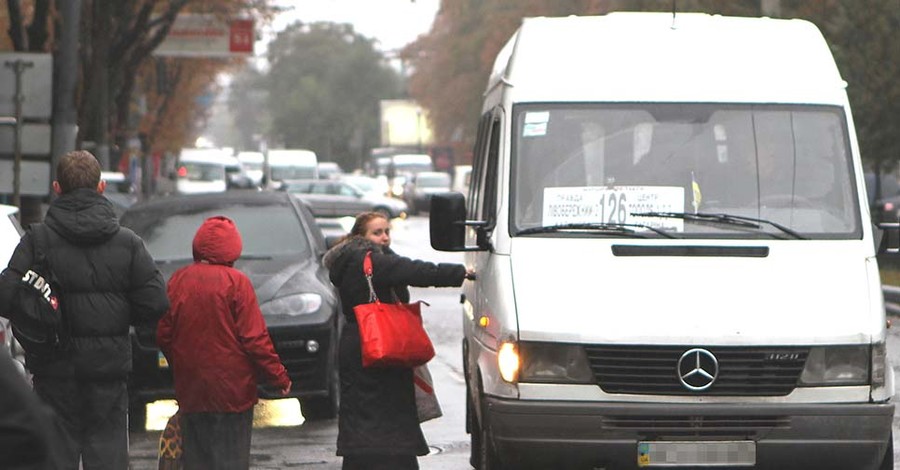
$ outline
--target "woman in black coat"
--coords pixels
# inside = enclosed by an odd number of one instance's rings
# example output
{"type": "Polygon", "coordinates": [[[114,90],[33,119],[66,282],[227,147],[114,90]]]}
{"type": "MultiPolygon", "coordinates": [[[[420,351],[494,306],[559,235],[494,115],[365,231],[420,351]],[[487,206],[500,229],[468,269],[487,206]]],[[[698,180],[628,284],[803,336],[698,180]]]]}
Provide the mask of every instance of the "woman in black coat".
{"type": "Polygon", "coordinates": [[[347,321],[341,336],[339,348],[341,393],[337,455],[344,457],[342,469],[418,469],[417,456],[427,455],[429,451],[419,424],[416,407],[412,368],[363,368],[361,360],[360,337],[353,306],[369,302],[369,288],[363,272],[363,259],[368,251],[372,251],[373,283],[378,299],[409,302],[408,286],[425,287],[458,287],[471,274],[460,264],[438,264],[402,257],[390,250],[390,223],[381,213],[363,213],[358,216],[350,234],[325,254],[324,263],[329,268],[331,281],[339,290],[343,311],[347,321]]]}

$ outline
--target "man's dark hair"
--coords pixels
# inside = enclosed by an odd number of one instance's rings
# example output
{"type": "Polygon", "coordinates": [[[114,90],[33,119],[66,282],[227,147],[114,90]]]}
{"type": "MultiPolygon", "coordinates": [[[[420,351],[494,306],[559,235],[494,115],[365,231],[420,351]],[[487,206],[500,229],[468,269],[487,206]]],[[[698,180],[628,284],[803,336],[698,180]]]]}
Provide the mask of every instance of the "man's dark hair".
{"type": "Polygon", "coordinates": [[[60,160],[57,166],[57,180],[63,193],[82,188],[96,189],[100,181],[101,171],[100,164],[94,155],[87,151],[81,150],[77,150],[66,153],[60,160]]]}

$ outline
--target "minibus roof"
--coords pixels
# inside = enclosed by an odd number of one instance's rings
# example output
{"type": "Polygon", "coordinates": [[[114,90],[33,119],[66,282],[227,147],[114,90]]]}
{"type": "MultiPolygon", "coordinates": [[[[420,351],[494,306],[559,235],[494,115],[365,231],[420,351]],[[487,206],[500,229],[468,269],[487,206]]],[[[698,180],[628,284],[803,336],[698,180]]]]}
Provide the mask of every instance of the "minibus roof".
{"type": "Polygon", "coordinates": [[[764,18],[744,18],[692,13],[671,13],[617,12],[602,16],[525,18],[517,32],[498,55],[487,88],[489,94],[496,86],[508,86],[507,92],[514,102],[715,102],[844,104],[846,100],[845,83],[841,78],[829,48],[818,28],[808,21],[764,18]]]}

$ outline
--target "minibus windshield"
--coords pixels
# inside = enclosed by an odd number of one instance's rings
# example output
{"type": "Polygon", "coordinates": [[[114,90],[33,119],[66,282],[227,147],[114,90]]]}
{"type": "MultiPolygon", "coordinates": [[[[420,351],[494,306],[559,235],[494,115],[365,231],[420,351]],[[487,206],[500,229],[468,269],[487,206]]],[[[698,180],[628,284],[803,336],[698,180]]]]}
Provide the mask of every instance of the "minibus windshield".
{"type": "Polygon", "coordinates": [[[838,106],[641,103],[581,105],[570,104],[518,105],[514,108],[514,135],[512,149],[512,191],[511,232],[515,234],[532,228],[584,223],[639,224],[670,232],[681,238],[773,238],[767,231],[794,232],[790,239],[858,239],[862,237],[860,209],[843,109],[838,106]],[[715,223],[710,217],[654,217],[653,213],[712,214],[772,222],[756,227],[740,224],[715,223]]]}

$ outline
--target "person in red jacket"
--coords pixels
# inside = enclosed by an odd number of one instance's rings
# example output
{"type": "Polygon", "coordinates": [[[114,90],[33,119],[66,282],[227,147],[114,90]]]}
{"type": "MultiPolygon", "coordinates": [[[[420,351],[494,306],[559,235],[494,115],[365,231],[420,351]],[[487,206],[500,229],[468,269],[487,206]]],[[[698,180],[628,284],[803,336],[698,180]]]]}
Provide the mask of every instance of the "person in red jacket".
{"type": "Polygon", "coordinates": [[[290,392],[291,382],[274,348],[259,307],[253,286],[245,274],[232,267],[242,250],[241,237],[234,223],[225,216],[208,218],[197,231],[192,243],[194,263],[175,272],[168,283],[169,310],[158,323],[157,342],[172,367],[176,395],[182,420],[184,468],[248,469],[254,405],[258,402],[256,376],[263,376],[284,395],[290,392]]]}

